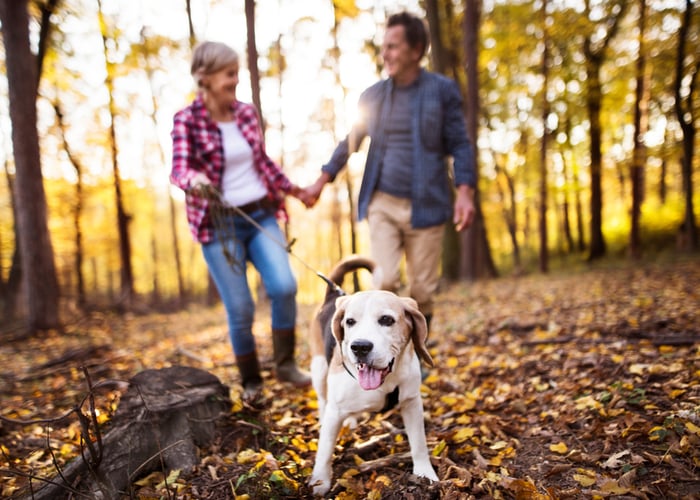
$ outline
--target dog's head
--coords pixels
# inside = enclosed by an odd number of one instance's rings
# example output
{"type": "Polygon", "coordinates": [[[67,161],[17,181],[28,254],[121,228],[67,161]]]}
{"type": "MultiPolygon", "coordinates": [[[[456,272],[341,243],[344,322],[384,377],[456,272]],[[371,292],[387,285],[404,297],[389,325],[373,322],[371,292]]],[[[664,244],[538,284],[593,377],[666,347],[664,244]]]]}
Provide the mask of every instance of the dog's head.
{"type": "Polygon", "coordinates": [[[378,388],[393,368],[395,361],[411,341],[419,358],[433,367],[432,359],[426,348],[427,326],[425,318],[412,298],[398,296],[388,291],[367,291],[340,297],[336,301],[336,310],[331,323],[333,334],[347,360],[357,368],[360,385],[367,390],[378,388]]]}

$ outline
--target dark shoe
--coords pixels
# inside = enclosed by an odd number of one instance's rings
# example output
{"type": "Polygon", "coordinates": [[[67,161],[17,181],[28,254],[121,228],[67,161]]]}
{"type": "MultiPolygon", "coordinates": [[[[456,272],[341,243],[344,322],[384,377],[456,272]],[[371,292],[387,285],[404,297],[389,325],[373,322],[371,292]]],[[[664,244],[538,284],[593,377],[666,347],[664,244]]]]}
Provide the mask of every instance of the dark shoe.
{"type": "Polygon", "coordinates": [[[294,329],[285,329],[283,330],[273,330],[272,334],[275,370],[276,376],[279,381],[290,383],[296,387],[306,387],[311,385],[311,378],[308,373],[298,368],[294,359],[295,341],[295,333],[294,329]]]}
{"type": "Polygon", "coordinates": [[[242,399],[246,402],[254,402],[261,398],[263,383],[260,373],[260,369],[256,351],[254,351],[248,354],[240,356],[236,355],[236,360],[241,376],[241,384],[243,387],[243,392],[242,399]]]}

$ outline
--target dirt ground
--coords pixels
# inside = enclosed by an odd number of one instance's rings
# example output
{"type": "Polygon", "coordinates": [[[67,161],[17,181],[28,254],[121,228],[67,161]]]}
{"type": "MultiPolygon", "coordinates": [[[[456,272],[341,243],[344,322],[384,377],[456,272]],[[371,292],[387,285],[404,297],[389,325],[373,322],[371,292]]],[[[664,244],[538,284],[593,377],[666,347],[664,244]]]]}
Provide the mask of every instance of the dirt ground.
{"type": "MultiPolygon", "coordinates": [[[[430,338],[435,365],[423,384],[427,439],[440,481],[432,484],[412,476],[408,445],[399,413],[368,415],[354,431],[342,431],[333,463],[334,484],[328,498],[351,499],[507,498],[524,499],[655,498],[700,498],[700,290],[700,260],[686,257],[667,264],[628,265],[554,275],[507,278],[442,288],[430,338]]],[[[0,346],[0,417],[0,496],[16,497],[32,477],[52,477],[58,467],[80,455],[80,427],[76,418],[44,423],[69,411],[86,397],[85,368],[93,381],[127,380],[140,370],[181,364],[206,369],[231,388],[232,411],[221,419],[217,441],[201,452],[201,462],[193,471],[155,472],[139,479],[125,498],[309,498],[307,481],[314,459],[318,428],[313,390],[298,390],[276,383],[271,374],[271,347],[267,329],[267,308],[260,306],[255,329],[264,370],[266,403],[261,410],[240,404],[238,378],[227,336],[223,309],[197,306],[172,314],[119,315],[99,312],[73,319],[63,332],[51,332],[28,340],[8,342],[0,346]]],[[[100,422],[107,424],[119,401],[118,383],[94,392],[100,422]]],[[[303,337],[313,305],[300,305],[299,362],[308,367],[308,353],[303,337]]]]}

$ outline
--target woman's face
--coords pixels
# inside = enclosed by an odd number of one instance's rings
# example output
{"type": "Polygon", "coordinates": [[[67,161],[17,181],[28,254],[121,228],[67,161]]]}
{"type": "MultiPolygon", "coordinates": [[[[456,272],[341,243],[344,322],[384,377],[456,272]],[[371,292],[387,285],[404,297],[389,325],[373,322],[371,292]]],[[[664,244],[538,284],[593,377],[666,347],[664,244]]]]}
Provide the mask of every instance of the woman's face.
{"type": "Polygon", "coordinates": [[[230,104],[236,101],[236,88],[239,82],[239,63],[232,63],[213,73],[208,74],[203,77],[202,81],[204,89],[220,104],[230,104]]]}

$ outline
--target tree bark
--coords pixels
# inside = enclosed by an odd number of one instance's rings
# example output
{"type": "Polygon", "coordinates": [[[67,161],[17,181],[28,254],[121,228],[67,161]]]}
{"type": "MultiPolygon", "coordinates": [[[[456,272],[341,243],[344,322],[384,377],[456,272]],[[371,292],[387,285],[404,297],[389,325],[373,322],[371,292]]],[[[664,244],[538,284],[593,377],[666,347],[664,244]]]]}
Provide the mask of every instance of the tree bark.
{"type": "MultiPolygon", "coordinates": [[[[478,179],[477,132],[478,126],[479,104],[478,58],[478,37],[480,22],[481,4],[480,0],[465,0],[464,31],[464,44],[467,79],[467,133],[473,147],[474,163],[478,179]]],[[[477,182],[474,195],[475,214],[474,221],[469,229],[459,234],[461,252],[459,276],[463,279],[474,280],[484,277],[493,277],[497,275],[490,251],[480,200],[481,199],[477,182]]]]}
{"type": "Polygon", "coordinates": [[[691,64],[685,69],[686,47],[688,40],[688,34],[692,20],[693,0],[686,0],[686,9],[681,24],[676,62],[676,74],[674,90],[675,98],[675,109],[683,134],[682,174],[685,205],[685,213],[683,225],[681,229],[681,246],[689,250],[696,250],[699,246],[698,232],[695,221],[693,195],[693,159],[696,130],[693,104],[696,97],[698,75],[700,71],[700,60],[696,54],[691,64]],[[681,95],[682,81],[687,78],[689,82],[688,92],[684,99],[681,95]]]}
{"type": "Polygon", "coordinates": [[[81,224],[81,218],[83,210],[83,175],[84,169],[68,143],[66,136],[66,128],[64,120],[64,115],[58,100],[57,96],[53,102],[53,106],[64,149],[69,160],[76,172],[76,188],[74,205],[73,210],[73,225],[75,233],[75,247],[74,270],[76,278],[76,303],[81,308],[86,305],[85,282],[82,268],[84,259],[83,246],[83,236],[81,224]]]}
{"type": "Polygon", "coordinates": [[[115,125],[115,120],[117,113],[113,97],[114,91],[114,84],[113,80],[114,66],[110,61],[108,50],[108,42],[106,30],[106,24],[102,10],[101,0],[98,0],[98,13],[100,20],[100,31],[102,38],[105,61],[106,77],[105,84],[108,94],[108,105],[110,118],[109,133],[109,139],[113,172],[113,180],[117,221],[117,227],[119,239],[119,250],[121,266],[120,273],[120,294],[118,302],[121,307],[128,309],[132,306],[134,295],[134,283],[131,257],[131,245],[129,231],[129,223],[132,217],[125,211],[119,164],[115,125]]]}
{"type": "Polygon", "coordinates": [[[245,9],[247,40],[247,64],[250,76],[253,103],[257,109],[262,129],[264,131],[266,127],[264,122],[261,104],[260,87],[260,76],[258,66],[258,54],[256,44],[255,17],[255,0],[245,0],[245,9]]]}
{"type": "MultiPolygon", "coordinates": [[[[600,118],[603,94],[601,79],[601,69],[604,61],[607,47],[619,30],[620,22],[626,9],[628,0],[619,0],[614,2],[608,14],[604,19],[605,35],[601,41],[595,43],[594,38],[598,36],[596,26],[591,27],[591,32],[584,40],[584,52],[586,60],[587,88],[586,100],[590,129],[590,173],[591,181],[590,216],[590,235],[589,260],[596,260],[606,255],[606,244],[602,230],[603,195],[602,190],[602,130],[600,118]]],[[[586,0],[586,15],[590,20],[590,1],[586,0]]]]}
{"type": "Polygon", "coordinates": [[[12,140],[16,171],[14,204],[16,208],[19,239],[16,243],[19,247],[23,267],[22,278],[28,306],[27,327],[30,332],[59,327],[59,289],[54,260],[54,255],[47,222],[47,207],[40,161],[39,140],[36,125],[37,118],[36,101],[38,79],[36,61],[30,50],[29,20],[26,0],[0,0],[0,20],[4,39],[9,98],[10,117],[12,124],[12,140]]]}
{"type": "Polygon", "coordinates": [[[548,232],[547,223],[547,153],[549,133],[547,122],[550,109],[547,92],[549,73],[548,69],[549,61],[547,26],[547,0],[542,0],[542,26],[543,40],[542,67],[543,85],[542,100],[543,104],[542,115],[542,122],[543,132],[540,153],[540,181],[539,230],[539,268],[540,272],[544,273],[548,272],[549,266],[548,232]]]}
{"type": "Polygon", "coordinates": [[[630,219],[629,255],[633,258],[641,257],[642,248],[640,229],[641,210],[644,194],[644,172],[646,160],[646,149],[644,141],[644,136],[648,129],[648,117],[649,97],[646,70],[646,58],[645,35],[646,15],[647,11],[646,0],[639,0],[639,22],[638,26],[639,32],[638,41],[639,51],[636,64],[636,78],[634,124],[635,131],[633,156],[630,174],[632,197],[630,219]]]}

